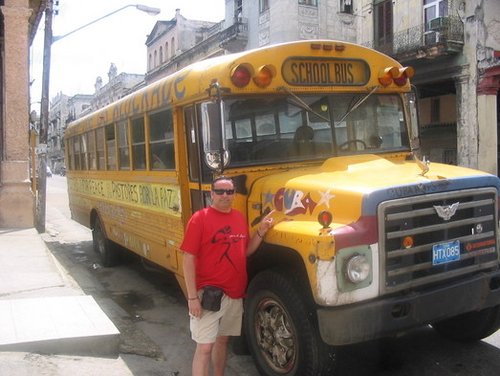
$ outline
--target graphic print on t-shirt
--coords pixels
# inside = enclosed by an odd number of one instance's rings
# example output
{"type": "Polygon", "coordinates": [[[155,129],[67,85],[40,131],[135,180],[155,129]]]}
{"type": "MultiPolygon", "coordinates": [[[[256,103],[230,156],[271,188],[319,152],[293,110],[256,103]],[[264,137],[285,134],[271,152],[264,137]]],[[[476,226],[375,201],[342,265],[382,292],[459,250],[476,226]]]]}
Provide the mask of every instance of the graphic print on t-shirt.
{"type": "Polygon", "coordinates": [[[216,232],[212,239],[212,244],[221,244],[224,250],[219,260],[219,263],[225,259],[232,265],[235,270],[237,269],[231,257],[230,252],[232,244],[241,241],[243,237],[242,235],[232,234],[231,226],[227,225],[220,229],[216,231],[216,232]]]}

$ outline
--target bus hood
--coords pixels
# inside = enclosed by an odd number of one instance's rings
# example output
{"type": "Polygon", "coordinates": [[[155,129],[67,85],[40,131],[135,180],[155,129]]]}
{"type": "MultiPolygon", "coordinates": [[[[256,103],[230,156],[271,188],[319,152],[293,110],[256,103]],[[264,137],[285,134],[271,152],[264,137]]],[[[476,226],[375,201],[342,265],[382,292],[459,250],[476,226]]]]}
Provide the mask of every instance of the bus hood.
{"type": "Polygon", "coordinates": [[[291,170],[265,176],[254,182],[249,199],[249,211],[259,208],[264,212],[270,209],[275,209],[278,219],[302,221],[316,221],[319,213],[326,210],[332,213],[334,222],[338,227],[355,222],[361,217],[376,217],[377,206],[384,201],[406,197],[478,187],[493,186],[499,190],[500,186],[498,177],[479,171],[466,168],[436,163],[432,163],[428,172],[423,176],[422,171],[414,161],[407,159],[407,154],[385,156],[366,154],[365,155],[338,157],[329,159],[319,166],[291,170]]]}

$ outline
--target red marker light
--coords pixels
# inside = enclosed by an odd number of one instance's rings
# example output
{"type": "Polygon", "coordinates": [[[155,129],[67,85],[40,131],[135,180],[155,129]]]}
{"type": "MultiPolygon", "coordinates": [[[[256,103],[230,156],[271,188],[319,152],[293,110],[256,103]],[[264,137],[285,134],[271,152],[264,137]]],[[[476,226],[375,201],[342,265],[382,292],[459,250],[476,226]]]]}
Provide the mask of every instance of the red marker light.
{"type": "Polygon", "coordinates": [[[250,81],[252,74],[252,73],[247,65],[241,64],[237,66],[231,71],[231,80],[234,85],[240,88],[247,86],[250,81]]]}
{"type": "Polygon", "coordinates": [[[326,211],[323,211],[319,213],[318,217],[318,221],[323,227],[324,228],[328,228],[332,221],[332,215],[330,212],[326,211]]]}

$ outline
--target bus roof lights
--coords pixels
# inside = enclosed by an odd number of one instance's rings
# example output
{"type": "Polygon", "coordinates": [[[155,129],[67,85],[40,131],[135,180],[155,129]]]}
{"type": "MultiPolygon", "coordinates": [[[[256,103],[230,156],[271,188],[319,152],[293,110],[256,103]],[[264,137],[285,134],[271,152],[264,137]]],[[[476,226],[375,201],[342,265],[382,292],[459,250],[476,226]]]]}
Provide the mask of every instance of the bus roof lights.
{"type": "Polygon", "coordinates": [[[264,88],[270,85],[273,79],[276,74],[276,69],[271,65],[263,65],[258,69],[256,74],[253,78],[254,82],[258,87],[263,88],[264,88]]]}
{"type": "Polygon", "coordinates": [[[399,76],[394,78],[394,83],[398,86],[405,86],[408,81],[408,79],[414,76],[414,69],[411,67],[402,67],[404,68],[399,68],[399,76]]]}
{"type": "Polygon", "coordinates": [[[393,66],[389,67],[387,67],[382,70],[379,75],[379,83],[385,87],[389,86],[393,81],[395,77],[399,77],[400,73],[398,68],[393,66]]]}
{"type": "Polygon", "coordinates": [[[253,73],[251,67],[246,64],[239,64],[234,68],[232,69],[230,77],[231,77],[231,82],[236,86],[240,88],[242,88],[248,85],[251,79],[253,73]]]}

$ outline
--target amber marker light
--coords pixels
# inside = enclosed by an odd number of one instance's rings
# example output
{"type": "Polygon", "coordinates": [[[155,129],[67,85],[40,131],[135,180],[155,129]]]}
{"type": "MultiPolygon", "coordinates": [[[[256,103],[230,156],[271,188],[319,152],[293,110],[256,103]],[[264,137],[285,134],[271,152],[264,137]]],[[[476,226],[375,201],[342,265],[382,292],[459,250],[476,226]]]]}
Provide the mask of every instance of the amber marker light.
{"type": "Polygon", "coordinates": [[[258,87],[263,88],[264,88],[270,85],[276,73],[274,66],[270,65],[263,65],[258,69],[256,74],[253,78],[254,82],[258,87]]]}
{"type": "Polygon", "coordinates": [[[332,221],[332,215],[330,212],[326,211],[321,211],[318,216],[318,220],[319,224],[321,224],[323,228],[328,228],[332,221]]]}
{"type": "Polygon", "coordinates": [[[385,87],[389,85],[393,82],[394,77],[399,75],[399,69],[396,67],[387,67],[380,71],[378,79],[381,85],[385,87]]]}
{"type": "Polygon", "coordinates": [[[248,85],[251,79],[252,75],[252,71],[250,66],[246,64],[239,64],[231,70],[231,82],[236,86],[240,88],[244,87],[248,85]]]}
{"type": "Polygon", "coordinates": [[[414,241],[413,237],[409,236],[403,237],[402,244],[405,249],[409,249],[409,248],[413,247],[414,243],[414,241]]]}

